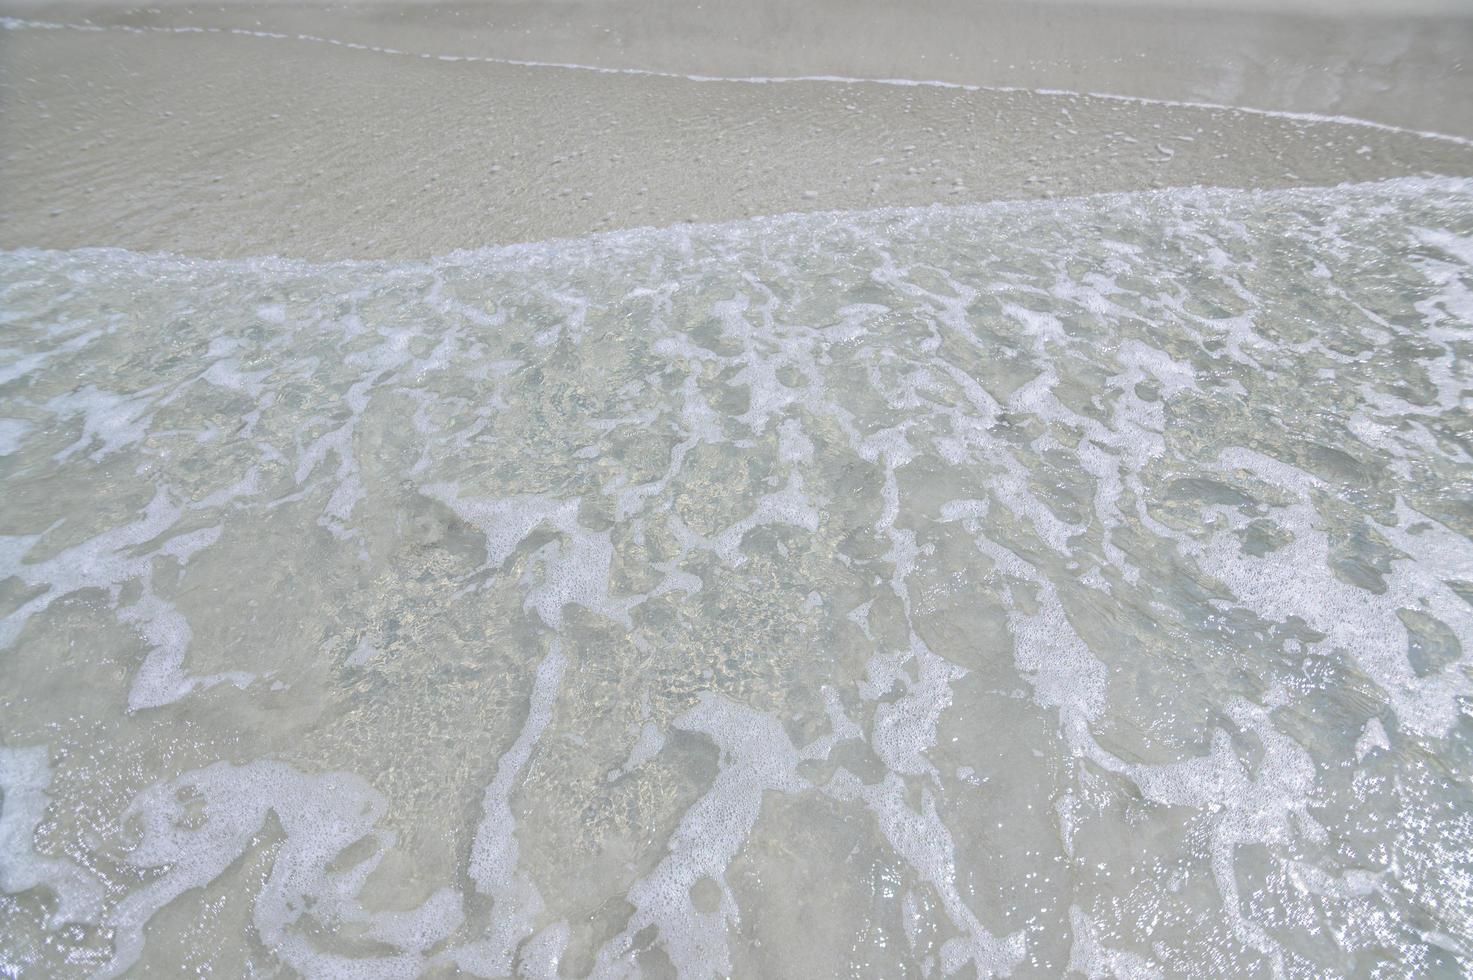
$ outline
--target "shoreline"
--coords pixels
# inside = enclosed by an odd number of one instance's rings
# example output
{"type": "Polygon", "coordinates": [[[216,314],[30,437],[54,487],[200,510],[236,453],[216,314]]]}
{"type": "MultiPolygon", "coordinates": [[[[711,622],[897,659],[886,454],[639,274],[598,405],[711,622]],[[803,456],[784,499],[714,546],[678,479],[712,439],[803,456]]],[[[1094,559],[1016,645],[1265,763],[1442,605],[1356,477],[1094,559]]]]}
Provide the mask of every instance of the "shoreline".
{"type": "Polygon", "coordinates": [[[1196,185],[1128,191],[1104,191],[1051,199],[1007,198],[961,204],[934,203],[901,207],[882,207],[852,210],[789,211],[721,221],[632,226],[561,237],[459,248],[418,258],[347,258],[320,260],[271,254],[211,257],[164,251],[138,251],[111,245],[58,249],[30,246],[0,249],[0,255],[41,259],[66,254],[140,260],[192,269],[246,265],[274,272],[297,274],[337,270],[418,271],[502,258],[543,261],[576,247],[594,253],[645,238],[677,235],[712,238],[735,233],[756,225],[782,226],[790,222],[908,220],[940,216],[974,218],[995,210],[1000,216],[1030,207],[1122,203],[1130,199],[1198,195],[1245,195],[1252,197],[1305,193],[1405,188],[1416,194],[1455,189],[1473,177],[1442,175],[1421,175],[1323,185],[1303,185],[1269,188],[1241,188],[1196,185]]]}
{"type": "Polygon", "coordinates": [[[612,67],[599,65],[476,55],[442,54],[351,42],[329,37],[223,27],[107,25],[31,20],[0,16],[0,30],[70,30],[84,32],[104,32],[180,34],[210,34],[335,46],[374,54],[450,62],[481,63],[530,68],[680,80],[701,83],[766,84],[824,84],[932,88],[973,93],[1006,93],[1122,102],[1143,105],[1246,114],[1303,123],[1353,126],[1472,147],[1473,138],[1350,116],[1192,100],[1171,99],[1098,91],[967,83],[925,78],[852,76],[813,74],[763,76],[693,74],[638,67],[612,67]]]}
{"type": "MultiPolygon", "coordinates": [[[[1124,60],[1119,33],[1149,17],[1162,22],[1130,44],[1171,36],[1187,53],[1212,41],[1193,35],[1194,25],[1246,19],[1218,11],[992,4],[979,8],[987,27],[943,3],[889,52],[863,17],[843,29],[829,3],[793,15],[787,46],[765,49],[775,9],[764,0],[714,5],[703,33],[675,15],[637,44],[631,27],[668,10],[662,0],[572,0],[543,9],[519,3],[310,6],[234,3],[214,7],[12,2],[0,2],[0,15],[51,21],[90,18],[82,29],[0,29],[0,248],[99,246],[210,257],[272,255],[313,260],[422,258],[463,249],[578,236],[611,229],[729,221],[769,214],[1035,199],[1189,186],[1260,188],[1323,186],[1420,174],[1473,176],[1473,109],[1473,78],[1457,59],[1418,60],[1439,24],[1454,46],[1473,21],[1428,15],[1396,26],[1396,56],[1345,47],[1376,18],[1281,15],[1269,24],[1321,24],[1333,28],[1278,78],[1301,81],[1288,107],[1201,102],[1206,76],[1243,69],[1244,38],[1228,32],[1226,48],[1166,99],[1138,92],[1160,83],[1124,60]],[[968,59],[940,57],[993,34],[1019,42],[1020,84],[993,85],[986,49],[968,59]],[[1325,100],[1313,64],[1380,60],[1378,71],[1345,74],[1338,100],[1325,100]],[[1363,92],[1412,69],[1419,79],[1375,104],[1363,92]],[[819,24],[841,31],[833,44],[815,55],[800,42],[819,24]],[[1415,98],[1432,84],[1469,89],[1468,100],[1415,98]],[[1070,59],[1100,35],[1093,66],[1070,59]],[[643,44],[668,52],[633,68],[643,44]],[[1344,118],[1364,104],[1386,118],[1344,118]],[[1086,93],[1113,81],[1139,91],[1086,93]],[[915,70],[914,77],[892,77],[887,68],[915,70]],[[872,76],[818,72],[874,69],[872,76]],[[1099,28],[1114,16],[1117,35],[1099,28]]],[[[1268,45],[1251,57],[1282,62],[1268,45]]]]}

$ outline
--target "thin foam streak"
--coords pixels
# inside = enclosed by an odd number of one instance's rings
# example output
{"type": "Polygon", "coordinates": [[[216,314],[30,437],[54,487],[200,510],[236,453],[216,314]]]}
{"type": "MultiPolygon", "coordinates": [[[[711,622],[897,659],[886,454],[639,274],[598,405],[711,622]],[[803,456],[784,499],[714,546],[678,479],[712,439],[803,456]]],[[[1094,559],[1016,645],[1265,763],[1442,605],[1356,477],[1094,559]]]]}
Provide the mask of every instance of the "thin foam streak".
{"type": "Polygon", "coordinates": [[[478,55],[457,55],[428,53],[312,35],[222,27],[105,25],[69,23],[0,17],[0,30],[71,30],[92,32],[115,31],[139,34],[214,34],[315,43],[393,56],[452,62],[464,62],[706,82],[757,84],[814,83],[934,88],[979,93],[1027,94],[1061,98],[1101,100],[1142,105],[1247,114],[1307,124],[1326,124],[1351,126],[1473,147],[1473,138],[1429,130],[1421,130],[1352,116],[1229,105],[1204,101],[1167,99],[1091,91],[972,84],[933,79],[886,78],[820,74],[776,76],[740,76],[691,74],[642,68],[616,67],[478,55]]]}

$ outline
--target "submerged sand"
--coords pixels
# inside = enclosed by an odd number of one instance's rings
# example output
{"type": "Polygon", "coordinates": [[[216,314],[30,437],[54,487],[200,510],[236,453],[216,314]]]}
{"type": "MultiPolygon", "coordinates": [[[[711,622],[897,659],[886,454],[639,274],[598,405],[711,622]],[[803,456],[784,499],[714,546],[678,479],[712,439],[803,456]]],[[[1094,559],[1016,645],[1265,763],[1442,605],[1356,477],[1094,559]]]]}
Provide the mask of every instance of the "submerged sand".
{"type": "Polygon", "coordinates": [[[1473,653],[1473,488],[1466,445],[1473,268],[1473,181],[1402,181],[1267,193],[1192,189],[1036,203],[756,219],[711,227],[634,231],[402,263],[209,262],[102,250],[0,254],[6,344],[0,525],[0,858],[0,975],[374,977],[991,977],[1452,976],[1469,974],[1473,653]]]}

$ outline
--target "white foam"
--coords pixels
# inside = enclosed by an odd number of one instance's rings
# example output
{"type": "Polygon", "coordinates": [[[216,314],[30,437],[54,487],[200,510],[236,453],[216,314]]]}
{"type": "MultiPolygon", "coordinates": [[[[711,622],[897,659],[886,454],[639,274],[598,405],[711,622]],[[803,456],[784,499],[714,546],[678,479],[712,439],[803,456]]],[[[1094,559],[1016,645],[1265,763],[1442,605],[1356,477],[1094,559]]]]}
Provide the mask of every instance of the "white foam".
{"type": "MultiPolygon", "coordinates": [[[[497,762],[463,868],[476,900],[443,881],[418,908],[369,913],[357,896],[393,839],[381,822],[388,803],[350,776],[311,775],[268,758],[161,780],[133,805],[145,832],[131,860],[148,874],[110,882],[93,918],[118,930],[113,972],[141,963],[146,923],[174,897],[211,886],[275,818],[283,829],[252,927],[286,970],[324,976],[445,970],[550,977],[577,952],[602,976],[634,975],[652,936],[682,976],[718,976],[749,965],[732,944],[769,927],[730,876],[774,794],[820,795],[855,856],[904,880],[857,917],[915,969],[1006,974],[1031,954],[1091,975],[1291,966],[1309,936],[1248,881],[1324,898],[1325,913],[1394,922],[1396,895],[1422,890],[1435,938],[1395,940],[1398,968],[1456,932],[1456,888],[1418,874],[1454,836],[1397,793],[1366,793],[1403,754],[1386,755],[1392,736],[1436,757],[1467,693],[1466,656],[1449,643],[1413,671],[1406,609],[1462,640],[1473,624],[1450,579],[1473,580],[1473,544],[1435,516],[1461,457],[1436,446],[1464,377],[1450,303],[1415,304],[1453,291],[1458,251],[1412,252],[1420,229],[1467,213],[1470,183],[1422,181],[1275,194],[1193,191],[1024,205],[783,218],[466,253],[418,264],[188,263],[116,252],[9,254],[0,262],[114,277],[90,289],[179,288],[190,300],[224,280],[233,310],[258,310],[285,277],[299,277],[271,330],[273,372],[260,376],[252,341],[211,336],[207,360],[146,380],[177,413],[250,399],[255,425],[173,458],[153,422],[106,454],[102,435],[60,460],[37,431],[5,463],[46,478],[87,480],[112,467],[155,496],[145,511],[89,538],[65,522],[96,517],[28,498],[0,549],[17,607],[0,625],[0,648],[57,636],[47,611],[62,597],[97,588],[103,620],[151,647],[126,699],[135,708],[164,703],[215,679],[189,676],[191,560],[264,529],[287,563],[353,571],[327,670],[375,657],[364,619],[410,599],[473,631],[520,603],[539,650],[526,721],[497,762]],[[517,793],[550,738],[591,745],[581,712],[553,711],[566,671],[605,654],[603,630],[624,634],[644,666],[617,682],[691,708],[663,728],[645,703],[620,765],[538,789],[569,794],[690,793],[670,835],[621,872],[590,863],[588,888],[629,919],[588,927],[533,866],[517,793]],[[1326,265],[1319,347],[1288,334],[1265,258],[1263,242],[1288,240],[1326,265]],[[976,868],[985,808],[1013,805],[1059,829],[976,868]],[[1393,445],[1405,469],[1337,482],[1310,472],[1316,442],[1364,464],[1351,430],[1393,445]],[[1419,820],[1392,867],[1356,851],[1357,870],[1325,845],[1357,849],[1346,819],[1419,820]],[[1184,936],[1160,893],[1191,874],[1218,890],[1220,928],[1184,936]],[[358,561],[291,533],[287,500],[317,508],[373,554],[358,561]],[[1364,536],[1385,594],[1349,584],[1332,571],[1332,534],[1364,536]],[[979,743],[1033,755],[1047,779],[1013,790],[979,743]],[[1413,394],[1375,358],[1414,336],[1428,380],[1413,394]],[[706,670],[709,650],[683,650],[713,624],[757,666],[706,670]],[[1100,852],[1144,824],[1146,855],[1174,868],[1158,890],[1135,857],[1100,852]],[[1302,724],[1345,696],[1363,727],[1306,736],[1302,724]],[[743,607],[707,603],[730,582],[751,589],[766,621],[753,630],[743,607]],[[543,285],[557,292],[560,326],[528,322],[519,295],[539,311],[543,285]],[[483,536],[484,555],[464,556],[442,507],[483,536]],[[715,777],[680,755],[687,735],[717,748],[715,777]],[[1028,723],[1000,731],[980,698],[1003,697],[1028,723]],[[565,371],[556,358],[607,342],[618,354],[565,371]],[[1070,909],[1070,936],[1044,935],[1037,915],[1070,909]],[[1368,243],[1385,252],[1374,283],[1355,280],[1368,243]],[[1202,665],[1167,677],[1159,641],[1202,665]],[[383,944],[361,961],[336,955],[361,937],[383,944]],[[1100,863],[1102,874],[1054,877],[1055,864],[1100,863]],[[1092,222],[1109,232],[1108,247],[1073,232],[1092,222]],[[827,731],[800,744],[788,733],[827,721],[827,731]],[[1149,944],[1118,938],[1159,924],[1149,944]],[[638,328],[603,335],[604,316],[638,328]],[[701,494],[699,523],[680,495],[701,494]],[[886,303],[849,304],[846,288],[886,303]],[[696,343],[714,321],[722,344],[696,343]]],[[[317,697],[322,687],[290,666],[229,699],[317,697]]],[[[37,369],[29,415],[67,384],[79,350],[37,369]]],[[[8,789],[0,824],[35,836],[36,798],[14,819],[8,789]]],[[[401,752],[390,730],[368,736],[365,754],[401,752]]],[[[393,667],[412,670],[421,619],[393,667]]],[[[384,696],[345,670],[354,699],[384,696]]]]}
{"type": "Polygon", "coordinates": [[[452,485],[437,484],[424,487],[425,494],[451,507],[458,516],[476,526],[486,539],[486,568],[499,570],[517,547],[537,528],[545,523],[561,533],[560,539],[541,546],[533,556],[542,568],[542,581],[529,584],[525,605],[536,610],[542,621],[556,630],[561,626],[563,606],[572,603],[627,624],[630,609],[639,599],[614,599],[608,591],[609,571],[613,553],[609,533],[589,531],[578,522],[578,500],[559,501],[549,497],[523,496],[495,499],[461,497],[452,485]]]}
{"type": "Polygon", "coordinates": [[[72,922],[95,922],[104,902],[104,884],[69,858],[48,856],[37,852],[33,838],[50,805],[47,791],[52,779],[46,746],[21,748],[0,746],[0,892],[13,894],[44,887],[55,896],[56,904],[47,921],[50,928],[72,922]]]}
{"type": "Polygon", "coordinates": [[[103,391],[89,385],[50,400],[45,407],[56,416],[65,419],[78,415],[82,417],[82,433],[78,440],[58,454],[58,459],[64,461],[75,453],[88,450],[97,442],[102,444],[88,454],[93,459],[101,459],[144,439],[153,420],[149,411],[153,403],[153,392],[146,391],[133,396],[122,396],[103,391]]]}
{"type": "Polygon", "coordinates": [[[1027,950],[1025,933],[1020,930],[1000,939],[986,929],[963,900],[956,886],[955,845],[951,834],[937,812],[934,798],[930,790],[922,790],[920,811],[907,805],[905,782],[892,771],[879,784],[865,785],[849,771],[841,769],[825,790],[840,800],[861,800],[873,812],[887,841],[918,875],[920,879],[935,888],[951,924],[963,934],[945,941],[941,954],[943,974],[949,975],[970,964],[978,977],[1007,976],[1022,962],[1027,950]]]}
{"type": "Polygon", "coordinates": [[[1363,762],[1369,754],[1377,750],[1386,750],[1391,747],[1385,730],[1379,719],[1371,718],[1366,723],[1354,747],[1354,752],[1357,762],[1363,762]]]}
{"type": "MultiPolygon", "coordinates": [[[[456,965],[482,976],[509,976],[516,948],[533,933],[536,920],[543,909],[543,898],[529,873],[519,867],[519,847],[515,836],[516,824],[511,805],[512,795],[551,716],[567,661],[555,639],[536,671],[527,720],[515,741],[498,762],[496,774],[483,795],[481,818],[472,846],[467,872],[479,892],[493,898],[491,927],[485,936],[450,953],[456,965]]],[[[555,963],[559,948],[543,948],[541,958],[555,963]]]]}
{"type": "Polygon", "coordinates": [[[462,917],[457,897],[437,891],[416,911],[375,915],[365,910],[355,898],[393,837],[377,827],[386,809],[383,799],[358,778],[343,774],[305,775],[279,762],[259,761],[243,766],[219,763],[152,786],[133,801],[126,817],[135,821],[141,835],[127,858],[134,867],[154,873],[147,883],[126,895],[103,919],[115,931],[114,956],[97,974],[118,977],[134,965],[142,954],[145,928],[153,915],[187,891],[208,886],[245,853],[262,829],[269,813],[274,813],[284,835],[275,850],[268,878],[256,896],[251,920],[260,940],[293,969],[309,977],[415,977],[428,965],[424,950],[450,934],[462,917]],[[318,950],[302,920],[363,922],[370,931],[393,936],[402,943],[397,954],[352,958],[318,950]],[[375,843],[369,856],[346,870],[329,872],[329,865],[352,845],[367,837],[375,843]],[[200,817],[192,817],[187,811],[191,799],[203,804],[200,817]]]}
{"type": "Polygon", "coordinates": [[[739,912],[725,877],[726,867],[745,841],[757,819],[765,790],[798,792],[807,786],[795,771],[800,757],[780,724],[770,716],[706,693],[697,705],[676,719],[676,728],[706,735],[721,751],[721,767],[707,792],[685,812],[667,845],[668,852],[653,871],[632,885],[626,897],[636,910],[619,935],[605,944],[598,954],[593,973],[600,976],[638,976],[632,945],[635,934],[654,925],[677,974],[686,980],[705,980],[730,974],[732,967],[726,931],[739,912]],[[697,882],[708,877],[719,887],[720,899],[714,912],[697,910],[690,894],[697,882]]]}
{"type": "Polygon", "coordinates": [[[1103,944],[1097,934],[1097,928],[1089,916],[1077,906],[1070,906],[1070,922],[1072,935],[1068,970],[1081,974],[1089,980],[1159,980],[1165,975],[1161,969],[1143,957],[1130,951],[1112,948],[1103,944]]]}
{"type": "MultiPolygon", "coordinates": [[[[1461,712],[1459,699],[1473,694],[1473,682],[1461,668],[1469,654],[1433,674],[1418,677],[1407,658],[1408,632],[1397,612],[1405,608],[1425,608],[1460,636],[1473,636],[1473,610],[1443,580],[1451,561],[1465,568],[1473,567],[1473,543],[1443,530],[1439,536],[1436,524],[1402,506],[1403,526],[1384,532],[1415,555],[1425,554],[1432,561],[1395,560],[1386,579],[1388,590],[1380,595],[1339,580],[1330,568],[1328,538],[1312,499],[1322,482],[1293,466],[1251,450],[1233,446],[1219,454],[1220,471],[1230,478],[1242,472],[1291,494],[1291,503],[1270,509],[1270,518],[1292,537],[1287,545],[1261,558],[1245,553],[1232,532],[1219,533],[1202,545],[1180,537],[1179,544],[1195,558],[1204,571],[1225,583],[1237,601],[1272,622],[1298,616],[1326,638],[1316,645],[1347,652],[1361,670],[1382,689],[1402,725],[1411,731],[1439,736],[1449,732],[1461,712]],[[1430,530],[1426,540],[1405,530],[1411,524],[1423,524],[1430,530]]],[[[1248,519],[1224,513],[1238,527],[1248,519]]]]}
{"type": "Polygon", "coordinates": [[[609,773],[609,780],[614,780],[624,775],[638,771],[655,758],[663,748],[665,743],[665,734],[653,721],[647,721],[640,726],[638,735],[630,750],[625,762],[617,769],[609,773]]]}
{"type": "Polygon", "coordinates": [[[8,456],[19,450],[27,434],[32,430],[32,426],[24,420],[11,418],[0,418],[0,456],[8,456]]]}

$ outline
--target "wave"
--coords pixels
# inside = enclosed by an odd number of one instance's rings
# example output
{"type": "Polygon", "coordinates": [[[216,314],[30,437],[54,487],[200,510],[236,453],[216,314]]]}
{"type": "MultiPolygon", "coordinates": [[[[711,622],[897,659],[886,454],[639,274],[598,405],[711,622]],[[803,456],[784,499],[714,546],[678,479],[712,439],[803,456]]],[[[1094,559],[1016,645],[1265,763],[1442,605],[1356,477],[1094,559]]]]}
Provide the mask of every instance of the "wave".
{"type": "Polygon", "coordinates": [[[30,970],[107,975],[196,955],[227,974],[285,966],[309,976],[407,976],[452,967],[480,976],[977,973],[1352,973],[1374,958],[1407,973],[1469,968],[1466,866],[1471,542],[1466,510],[1473,456],[1462,427],[1473,382],[1473,181],[1411,179],[1269,192],[1190,189],[1054,201],[780,216],[468,251],[413,263],[202,260],[101,249],[0,252],[0,473],[7,499],[0,548],[0,656],[9,688],[0,772],[6,955],[30,970]]]}

